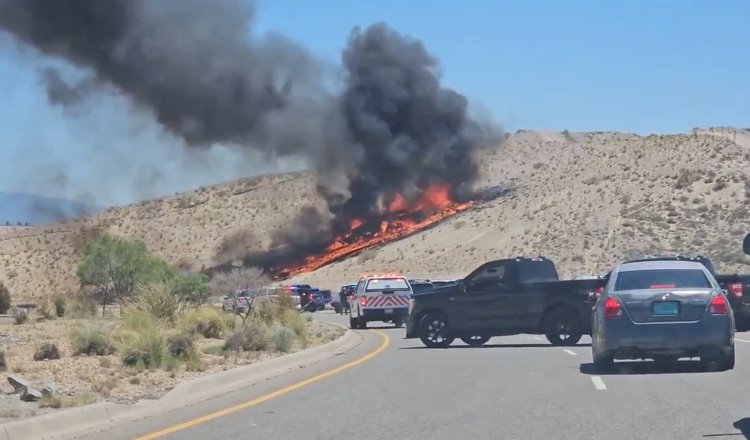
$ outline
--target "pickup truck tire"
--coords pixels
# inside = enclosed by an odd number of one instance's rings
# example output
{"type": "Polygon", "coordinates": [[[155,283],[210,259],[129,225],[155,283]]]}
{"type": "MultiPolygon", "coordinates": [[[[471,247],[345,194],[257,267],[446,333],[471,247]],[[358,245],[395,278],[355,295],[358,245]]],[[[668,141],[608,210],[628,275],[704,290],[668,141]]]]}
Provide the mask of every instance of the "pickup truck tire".
{"type": "Polygon", "coordinates": [[[358,319],[358,328],[361,329],[367,329],[367,320],[362,316],[361,315],[358,319]]]}
{"type": "Polygon", "coordinates": [[[484,336],[476,335],[478,336],[474,336],[461,338],[462,341],[468,345],[472,347],[479,347],[483,345],[490,340],[491,336],[484,336]]]}
{"type": "Polygon", "coordinates": [[[404,321],[403,317],[399,316],[398,316],[393,319],[393,322],[396,328],[400,328],[403,326],[404,322],[404,321]]]}
{"type": "Polygon", "coordinates": [[[448,336],[449,327],[445,316],[439,313],[433,313],[435,312],[426,314],[419,322],[419,331],[418,333],[423,344],[429,348],[446,348],[451,345],[454,340],[453,337],[448,336]]]}
{"type": "Polygon", "coordinates": [[[358,327],[358,321],[356,318],[352,317],[349,318],[350,324],[350,328],[353,329],[357,329],[358,327]]]}
{"type": "Polygon", "coordinates": [[[542,329],[546,337],[551,344],[557,346],[571,346],[576,345],[583,335],[582,331],[582,327],[579,316],[572,310],[564,308],[556,308],[547,312],[543,319],[542,329]]]}

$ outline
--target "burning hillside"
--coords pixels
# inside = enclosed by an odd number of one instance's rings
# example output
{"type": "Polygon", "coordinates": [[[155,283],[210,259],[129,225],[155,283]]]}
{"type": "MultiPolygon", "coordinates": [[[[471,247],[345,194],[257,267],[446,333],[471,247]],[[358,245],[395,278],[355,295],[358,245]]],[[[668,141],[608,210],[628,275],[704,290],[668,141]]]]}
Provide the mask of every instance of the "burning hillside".
{"type": "Polygon", "coordinates": [[[332,263],[354,256],[365,250],[387,243],[396,241],[425,230],[458,213],[481,206],[485,202],[495,199],[508,193],[508,187],[494,187],[475,193],[472,198],[460,202],[453,198],[448,185],[436,184],[429,187],[418,200],[410,202],[398,194],[386,202],[383,216],[368,220],[356,218],[352,220],[347,231],[334,236],[330,242],[296,247],[287,246],[265,253],[245,257],[244,264],[262,266],[274,279],[283,280],[298,274],[310,272],[332,263]]]}

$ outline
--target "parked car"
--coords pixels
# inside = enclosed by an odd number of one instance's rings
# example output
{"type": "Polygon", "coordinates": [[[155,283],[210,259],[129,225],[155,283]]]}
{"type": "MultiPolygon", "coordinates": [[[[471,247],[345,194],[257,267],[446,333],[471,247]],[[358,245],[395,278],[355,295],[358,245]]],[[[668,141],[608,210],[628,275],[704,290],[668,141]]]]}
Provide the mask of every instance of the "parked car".
{"type": "Polygon", "coordinates": [[[553,345],[575,345],[590,329],[592,303],[587,295],[605,282],[599,279],[587,280],[559,280],[558,273],[552,260],[543,257],[533,258],[518,257],[513,259],[496,260],[484,264],[460,281],[412,296],[406,334],[406,338],[419,338],[427,347],[447,347],[457,338],[472,346],[480,346],[487,342],[491,337],[524,333],[544,334],[553,345]]]}
{"type": "Polygon", "coordinates": [[[659,361],[674,361],[682,357],[700,357],[703,362],[717,362],[722,369],[733,369],[735,362],[734,339],[734,317],[728,299],[716,280],[705,265],[696,261],[662,260],[649,260],[623,263],[614,267],[601,295],[594,306],[592,328],[592,355],[595,366],[601,370],[611,367],[615,359],[636,359],[649,358],[659,361]]]}

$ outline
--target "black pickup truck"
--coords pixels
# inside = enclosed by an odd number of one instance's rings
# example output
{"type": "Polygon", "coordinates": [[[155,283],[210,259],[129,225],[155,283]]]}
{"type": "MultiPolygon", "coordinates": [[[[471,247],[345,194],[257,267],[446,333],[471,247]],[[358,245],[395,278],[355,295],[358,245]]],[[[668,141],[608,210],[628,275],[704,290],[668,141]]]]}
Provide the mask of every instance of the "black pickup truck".
{"type": "Polygon", "coordinates": [[[560,280],[554,263],[545,257],[533,258],[519,258],[492,261],[484,264],[456,283],[413,295],[407,325],[406,338],[419,338],[428,347],[447,347],[457,338],[472,346],[480,346],[487,342],[491,337],[524,333],[544,334],[553,345],[575,345],[584,334],[590,334],[592,304],[589,293],[604,285],[603,279],[560,280]]]}

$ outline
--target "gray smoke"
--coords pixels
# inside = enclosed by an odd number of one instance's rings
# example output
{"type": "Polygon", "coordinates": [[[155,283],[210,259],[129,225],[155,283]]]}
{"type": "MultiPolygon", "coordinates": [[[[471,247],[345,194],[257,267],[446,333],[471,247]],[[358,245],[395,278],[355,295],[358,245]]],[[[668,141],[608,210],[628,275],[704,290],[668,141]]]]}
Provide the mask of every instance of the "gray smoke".
{"type": "Polygon", "coordinates": [[[382,203],[398,193],[415,200],[432,183],[449,184],[456,197],[467,197],[478,170],[472,152],[495,137],[468,116],[466,98],[440,85],[437,62],[419,41],[391,30],[383,23],[352,31],[342,57],[345,78],[341,92],[334,97],[325,90],[325,69],[303,48],[276,33],[262,38],[252,36],[254,2],[235,0],[21,0],[0,0],[0,28],[46,55],[61,58],[92,73],[93,77],[71,85],[53,70],[43,71],[50,102],[65,105],[81,104],[87,94],[112,86],[173,135],[191,146],[232,145],[276,157],[304,155],[319,173],[319,188],[335,218],[333,230],[345,229],[352,218],[372,219],[382,215],[382,203]]]}

